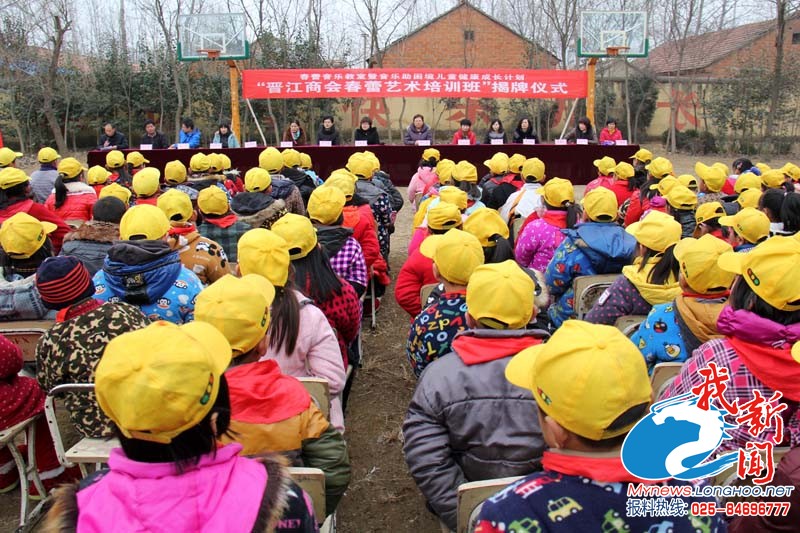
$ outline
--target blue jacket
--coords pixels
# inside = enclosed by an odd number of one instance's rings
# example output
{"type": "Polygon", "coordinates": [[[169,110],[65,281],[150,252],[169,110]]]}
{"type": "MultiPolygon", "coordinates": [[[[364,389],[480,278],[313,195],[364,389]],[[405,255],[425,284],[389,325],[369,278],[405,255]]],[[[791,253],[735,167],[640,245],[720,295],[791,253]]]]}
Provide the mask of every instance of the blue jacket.
{"type": "Polygon", "coordinates": [[[617,224],[591,222],[585,222],[572,229],[561,229],[566,236],[557,249],[545,272],[546,285],[554,302],[548,309],[548,315],[555,328],[568,319],[574,317],[574,292],[572,286],[573,279],[580,276],[615,273],[621,272],[623,266],[630,264],[636,248],[636,239],[617,224]]]}
{"type": "Polygon", "coordinates": [[[158,241],[123,241],[111,247],[103,265],[103,269],[97,272],[94,277],[96,292],[95,297],[100,300],[116,302],[121,301],[138,306],[149,320],[165,320],[179,324],[192,321],[196,296],[203,288],[202,283],[194,273],[182,266],[178,252],[171,250],[166,242],[158,241]]]}
{"type": "Polygon", "coordinates": [[[190,148],[197,148],[200,146],[201,138],[201,133],[199,129],[195,129],[188,133],[184,132],[181,128],[179,135],[179,139],[178,143],[181,144],[185,143],[188,144],[190,148]]]}

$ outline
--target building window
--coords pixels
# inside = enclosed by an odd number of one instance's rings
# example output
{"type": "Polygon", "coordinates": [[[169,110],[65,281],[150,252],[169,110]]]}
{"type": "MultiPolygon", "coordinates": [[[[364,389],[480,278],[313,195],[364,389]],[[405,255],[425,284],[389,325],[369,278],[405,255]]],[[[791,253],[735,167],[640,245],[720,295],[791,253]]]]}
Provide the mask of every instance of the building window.
{"type": "Polygon", "coordinates": [[[797,32],[792,34],[792,44],[800,44],[800,32],[797,32]]]}
{"type": "Polygon", "coordinates": [[[467,41],[474,41],[475,39],[475,35],[473,30],[464,30],[464,40],[467,41]]]}

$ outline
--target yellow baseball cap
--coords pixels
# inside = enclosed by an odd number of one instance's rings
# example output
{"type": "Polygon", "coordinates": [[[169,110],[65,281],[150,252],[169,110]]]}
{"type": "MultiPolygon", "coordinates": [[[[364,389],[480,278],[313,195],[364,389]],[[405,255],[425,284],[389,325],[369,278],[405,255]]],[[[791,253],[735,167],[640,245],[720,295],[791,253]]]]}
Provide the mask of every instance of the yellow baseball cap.
{"type": "Polygon", "coordinates": [[[83,171],[87,170],[76,158],[68,157],[61,160],[58,165],[58,173],[63,175],[70,179],[79,176],[83,171]]]}
{"type": "Polygon", "coordinates": [[[712,164],[712,167],[715,167],[722,171],[727,177],[730,173],[729,169],[727,165],[721,162],[716,162],[712,164]]]}
{"type": "Polygon", "coordinates": [[[454,228],[460,226],[462,222],[461,212],[457,206],[448,202],[440,201],[438,204],[428,210],[427,215],[427,224],[430,229],[437,230],[445,230],[454,228]]]}
{"type": "Polygon", "coordinates": [[[168,232],[170,228],[170,223],[163,211],[155,206],[147,204],[141,204],[128,209],[120,221],[120,240],[158,240],[164,237],[168,232]]]}
{"type": "Polygon", "coordinates": [[[222,171],[224,163],[221,154],[215,153],[210,153],[207,155],[209,163],[209,171],[218,173],[222,171]]]}
{"type": "Polygon", "coordinates": [[[21,211],[6,219],[0,226],[0,245],[8,256],[14,259],[28,259],[43,246],[46,240],[46,236],[56,230],[57,226],[50,222],[40,221],[27,213],[21,211]]]}
{"type": "Polygon", "coordinates": [[[515,153],[509,157],[509,171],[515,174],[521,174],[523,166],[526,160],[525,156],[519,153],[515,153]]]}
{"type": "Polygon", "coordinates": [[[484,207],[475,210],[467,218],[464,222],[463,227],[464,231],[472,234],[478,239],[482,247],[486,248],[496,246],[496,241],[491,238],[497,235],[507,239],[509,236],[509,227],[496,210],[484,207]]]}
{"type": "Polygon", "coordinates": [[[612,191],[604,187],[598,187],[593,189],[583,197],[581,203],[588,217],[593,221],[606,222],[616,220],[618,213],[618,204],[616,196],[612,191]]]}
{"type": "Polygon", "coordinates": [[[87,173],[87,183],[91,185],[95,185],[107,183],[108,178],[113,174],[105,168],[99,165],[95,165],[90,168],[87,173]]]}
{"type": "Polygon", "coordinates": [[[20,152],[16,152],[6,147],[2,147],[4,148],[0,148],[0,167],[7,167],[13,163],[16,159],[24,155],[20,152]]]}
{"type": "Polygon", "coordinates": [[[150,161],[144,158],[144,157],[140,152],[136,151],[132,151],[127,154],[126,158],[126,162],[134,167],[134,168],[142,166],[145,163],[149,163],[150,161]]]}
{"type": "Polygon", "coordinates": [[[370,178],[372,175],[374,164],[364,152],[355,152],[349,157],[346,165],[346,169],[358,177],[363,178],[370,178]]]}
{"type": "Polygon", "coordinates": [[[627,180],[635,176],[635,171],[634,167],[630,164],[626,162],[619,162],[615,167],[613,171],[616,178],[620,179],[627,180]]]}
{"type": "Polygon", "coordinates": [[[440,185],[443,185],[450,181],[454,170],[456,165],[455,162],[449,159],[441,159],[436,166],[436,172],[439,178],[440,185]]]}
{"type": "Polygon", "coordinates": [[[701,162],[697,162],[694,168],[695,172],[706,185],[711,192],[719,192],[724,185],[727,179],[727,175],[725,171],[718,166],[707,166],[701,162]]]}
{"type": "Polygon", "coordinates": [[[719,258],[719,266],[724,270],[740,275],[755,293],[763,300],[776,309],[790,312],[800,310],[800,280],[797,275],[797,266],[800,261],[800,241],[794,238],[781,236],[774,236],[745,253],[728,252],[719,258]]]}
{"type": "Polygon", "coordinates": [[[641,161],[639,162],[647,163],[651,162],[653,158],[652,152],[646,149],[640,148],[634,155],[629,158],[634,159],[641,161]]]}
{"type": "Polygon", "coordinates": [[[271,185],[271,176],[268,171],[260,167],[254,167],[246,172],[244,181],[245,183],[245,188],[247,192],[262,192],[267,190],[271,185]]]}
{"type": "Polygon", "coordinates": [[[277,174],[283,169],[283,157],[277,149],[273,147],[268,147],[259,154],[259,167],[271,174],[277,174]]]}
{"type": "Polygon", "coordinates": [[[287,283],[290,264],[289,247],[285,240],[277,234],[264,228],[257,228],[248,231],[242,235],[238,242],[238,267],[242,275],[255,274],[265,277],[274,287],[284,287],[287,283]]]}
{"type": "Polygon", "coordinates": [[[284,167],[293,168],[297,167],[301,165],[301,161],[300,152],[292,148],[284,149],[281,155],[282,155],[283,163],[284,167]]]}
{"type": "Polygon", "coordinates": [[[649,186],[650,190],[657,190],[660,196],[665,197],[674,186],[681,184],[676,177],[672,176],[666,176],[657,182],[649,186]]]}
{"type": "Polygon", "coordinates": [[[526,181],[531,181],[532,177],[536,183],[540,183],[544,180],[545,172],[545,164],[537,157],[527,159],[523,165],[521,175],[526,181]]]}
{"type": "Polygon", "coordinates": [[[158,197],[157,203],[157,207],[162,210],[167,217],[171,222],[184,223],[190,219],[193,213],[193,207],[190,197],[185,193],[176,189],[171,189],[158,197]]]}
{"type": "Polygon", "coordinates": [[[509,156],[503,152],[495,152],[489,160],[484,161],[484,165],[487,166],[492,174],[497,175],[506,174],[509,169],[509,156]]]}
{"type": "Polygon", "coordinates": [[[657,157],[651,160],[650,163],[645,166],[645,168],[654,179],[659,180],[669,175],[673,175],[673,166],[671,161],[663,157],[657,157]]]}
{"type": "Polygon", "coordinates": [[[439,149],[434,148],[426,148],[422,154],[422,159],[428,161],[433,160],[439,162],[441,157],[439,149]]]}
{"type": "Polygon", "coordinates": [[[114,169],[119,168],[125,165],[125,157],[124,153],[118,150],[110,150],[106,155],[106,167],[114,169]]]}
{"type": "Polygon", "coordinates": [[[562,207],[566,202],[574,203],[574,188],[570,181],[557,177],[547,181],[541,188],[536,189],[535,193],[543,196],[546,203],[551,206],[558,207],[562,207]]]}
{"type": "Polygon", "coordinates": [[[679,264],[680,271],[690,287],[699,294],[706,294],[710,292],[718,292],[729,289],[735,277],[733,273],[721,269],[718,265],[718,259],[722,254],[733,251],[730,244],[710,234],[706,234],[698,239],[690,238],[684,238],[675,246],[674,254],[679,264]]]}
{"type": "Polygon", "coordinates": [[[443,186],[439,191],[439,195],[440,201],[455,205],[459,210],[463,211],[467,209],[468,205],[468,196],[466,192],[455,186],[443,186]]]}
{"type": "Polygon", "coordinates": [[[338,169],[333,172],[324,183],[324,186],[336,187],[345,194],[346,199],[351,199],[355,192],[355,182],[357,181],[357,177],[345,169],[338,169]]]}
{"type": "Polygon", "coordinates": [[[231,169],[232,165],[231,159],[225,154],[219,154],[220,157],[222,161],[222,169],[223,171],[231,169]]]}
{"type": "Polygon", "coordinates": [[[346,200],[344,193],[338,187],[317,187],[310,196],[307,207],[308,215],[311,220],[315,220],[324,225],[333,224],[341,217],[346,200]]]}
{"type": "Polygon", "coordinates": [[[311,156],[309,154],[302,152],[300,152],[300,162],[301,160],[300,167],[306,170],[307,170],[311,169],[313,165],[311,156]]]}
{"type": "Polygon", "coordinates": [[[478,175],[477,168],[471,163],[465,160],[463,160],[458,162],[452,172],[452,179],[456,181],[473,183],[477,183],[478,179],[478,175]]]}
{"type": "Polygon", "coordinates": [[[177,185],[183,183],[187,180],[187,170],[185,165],[180,160],[174,160],[166,163],[164,170],[164,181],[171,185],[177,185]]]}
{"type": "Polygon", "coordinates": [[[449,282],[459,285],[466,285],[475,269],[484,263],[484,254],[480,243],[476,237],[470,233],[456,229],[452,229],[441,235],[430,235],[420,244],[420,253],[433,260],[434,264],[442,277],[449,282]]]}
{"type": "Polygon", "coordinates": [[[635,237],[637,242],[654,251],[662,253],[681,239],[682,229],[681,224],[676,221],[673,217],[665,213],[658,211],[650,211],[643,219],[630,225],[626,229],[627,232],[635,237]]]}
{"type": "Polygon", "coordinates": [[[211,186],[199,191],[197,198],[197,203],[200,213],[214,215],[225,215],[229,210],[229,204],[227,194],[219,187],[215,186],[211,186]]]}
{"type": "Polygon", "coordinates": [[[697,195],[685,186],[678,184],[669,191],[665,197],[670,206],[679,210],[694,210],[698,202],[697,195]]]}
{"type": "Polygon", "coordinates": [[[307,256],[317,245],[317,237],[316,230],[311,222],[309,218],[292,213],[287,213],[279,219],[272,225],[271,230],[286,241],[289,248],[290,260],[300,259],[307,256]]]}
{"type": "Polygon", "coordinates": [[[210,168],[210,163],[209,159],[207,155],[203,153],[195,153],[190,159],[190,164],[189,166],[192,172],[207,172],[210,168]]]}
{"type": "Polygon", "coordinates": [[[612,326],[592,324],[577,320],[567,320],[546,343],[533,346],[524,350],[511,359],[505,370],[505,377],[513,384],[531,391],[540,409],[570,432],[595,441],[616,437],[627,433],[639,420],[614,428],[613,423],[623,414],[638,406],[642,407],[642,415],[646,414],[652,391],[645,361],[638,349],[620,330],[612,326]]]}
{"type": "Polygon", "coordinates": [[[38,152],[37,156],[37,160],[41,163],[50,163],[60,158],[61,157],[56,150],[50,147],[42,147],[38,152]]]}
{"type": "Polygon", "coordinates": [[[771,188],[781,188],[785,180],[785,176],[780,170],[776,169],[771,169],[761,173],[760,179],[764,187],[771,188]]]}
{"type": "Polygon", "coordinates": [[[157,321],[141,329],[119,335],[108,343],[95,370],[95,394],[100,407],[126,437],[165,444],[169,443],[177,436],[200,423],[214,406],[219,390],[221,377],[231,361],[231,348],[224,336],[214,326],[197,320],[180,326],[166,321],[157,321]]]}
{"type": "Polygon", "coordinates": [[[102,188],[98,196],[99,199],[110,196],[117,198],[123,202],[128,207],[132,195],[131,191],[127,188],[116,183],[112,183],[102,188]]]}
{"type": "Polygon", "coordinates": [[[495,329],[523,329],[533,317],[535,284],[531,277],[523,271],[515,261],[508,260],[501,263],[485,264],[478,267],[474,270],[467,285],[466,301],[469,315],[479,323],[480,327],[495,329]]]}
{"type": "Polygon", "coordinates": [[[725,215],[725,211],[721,203],[717,201],[709,202],[699,205],[695,213],[695,218],[697,225],[720,217],[725,215]]]}
{"type": "Polygon", "coordinates": [[[376,154],[366,149],[363,153],[365,157],[372,165],[370,175],[376,171],[380,170],[381,165],[379,159],[376,154]]]}
{"type": "Polygon", "coordinates": [[[22,183],[29,182],[30,180],[29,176],[22,170],[15,167],[8,167],[0,170],[0,189],[8,189],[22,183]]]}
{"type": "Polygon", "coordinates": [[[690,174],[683,174],[678,176],[678,182],[683,186],[687,188],[692,191],[696,191],[698,189],[698,185],[697,178],[690,174]]]}
{"type": "Polygon", "coordinates": [[[756,163],[754,166],[759,169],[759,170],[762,174],[772,169],[771,168],[770,166],[764,163],[756,163]]]}
{"type": "Polygon", "coordinates": [[[605,156],[600,159],[594,160],[593,163],[596,168],[597,168],[601,175],[608,175],[614,172],[616,165],[616,161],[612,158],[608,156],[605,156]]]}
{"type": "Polygon", "coordinates": [[[195,306],[195,319],[212,325],[223,334],[229,343],[235,358],[252,350],[266,336],[270,321],[270,308],[275,296],[275,289],[266,278],[255,274],[246,275],[240,278],[228,274],[219,279],[198,294],[195,306]]]}
{"type": "Polygon", "coordinates": [[[743,208],[751,207],[753,208],[757,208],[759,204],[760,199],[763,193],[760,188],[756,189],[747,189],[740,193],[737,198],[736,202],[743,208]]]}
{"type": "Polygon", "coordinates": [[[788,161],[781,169],[782,172],[789,177],[794,181],[800,181],[800,167],[788,161]]]}
{"type": "Polygon", "coordinates": [[[159,190],[160,180],[160,171],[154,167],[146,167],[137,172],[132,179],[132,189],[138,196],[149,197],[154,195],[159,190]]]}
{"type": "Polygon", "coordinates": [[[736,180],[734,186],[734,191],[738,194],[749,189],[756,189],[761,190],[762,182],[760,177],[750,172],[741,173],[736,180]]]}
{"type": "Polygon", "coordinates": [[[732,227],[738,236],[750,243],[756,244],[769,237],[770,227],[770,221],[766,214],[752,207],[742,208],[736,215],[728,216],[724,216],[719,219],[720,225],[732,227]]]}

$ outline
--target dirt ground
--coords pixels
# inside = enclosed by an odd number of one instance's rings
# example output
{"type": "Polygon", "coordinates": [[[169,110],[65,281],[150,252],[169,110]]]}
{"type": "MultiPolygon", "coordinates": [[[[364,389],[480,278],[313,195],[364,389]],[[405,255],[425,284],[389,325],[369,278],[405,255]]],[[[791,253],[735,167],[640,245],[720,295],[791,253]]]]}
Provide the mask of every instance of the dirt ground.
{"type": "MultiPolygon", "coordinates": [[[[352,468],[352,481],[338,509],[338,529],[343,533],[395,532],[400,533],[436,533],[440,531],[437,519],[426,510],[424,501],[408,473],[402,454],[401,425],[416,381],[405,358],[404,348],[409,318],[395,303],[391,288],[383,299],[376,330],[371,332],[367,324],[364,328],[364,366],[360,369],[351,394],[346,421],[352,468]]],[[[397,232],[393,235],[390,264],[395,277],[406,258],[406,249],[411,233],[412,210],[406,206],[397,217],[397,232]]],[[[19,510],[18,492],[0,495],[0,531],[11,531],[15,528],[19,510]]],[[[669,156],[675,167],[676,174],[691,173],[697,157],[678,154],[669,156]]],[[[701,158],[708,165],[719,159],[729,165],[734,156],[701,158]]],[[[782,160],[763,160],[769,165],[783,165],[782,160]]],[[[664,153],[659,146],[648,146],[657,155],[664,153]]]]}

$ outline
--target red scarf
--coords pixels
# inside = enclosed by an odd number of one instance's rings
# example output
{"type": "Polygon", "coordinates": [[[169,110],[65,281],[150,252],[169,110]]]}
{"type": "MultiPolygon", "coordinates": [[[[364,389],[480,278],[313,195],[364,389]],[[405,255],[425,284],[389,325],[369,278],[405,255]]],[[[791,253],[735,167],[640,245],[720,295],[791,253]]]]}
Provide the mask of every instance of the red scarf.
{"type": "Polygon", "coordinates": [[[654,484],[653,480],[644,480],[632,475],[624,468],[620,456],[604,457],[577,455],[548,451],[544,451],[542,462],[544,469],[567,475],[585,477],[596,481],[605,483],[628,482],[654,484]]]}
{"type": "Polygon", "coordinates": [[[456,337],[452,344],[452,348],[459,356],[465,364],[469,366],[488,362],[516,354],[528,347],[542,343],[542,338],[527,336],[503,338],[484,338],[464,335],[456,337]]]}
{"type": "Polygon", "coordinates": [[[183,227],[172,227],[169,231],[169,236],[175,236],[177,235],[182,236],[190,234],[196,231],[194,224],[190,224],[183,227]]]}
{"type": "Polygon", "coordinates": [[[211,218],[206,216],[205,222],[218,227],[223,228],[227,228],[231,226],[237,222],[238,218],[236,215],[231,213],[231,214],[220,217],[211,218]]]}
{"type": "Polygon", "coordinates": [[[56,323],[61,323],[89,312],[100,307],[104,302],[93,298],[90,298],[71,306],[61,309],[57,314],[55,319],[56,323]]]}
{"type": "Polygon", "coordinates": [[[761,382],[772,389],[782,392],[785,398],[794,401],[800,401],[800,364],[792,358],[791,345],[787,343],[780,347],[775,347],[767,345],[752,343],[729,336],[727,340],[749,371],[761,382]]]}

